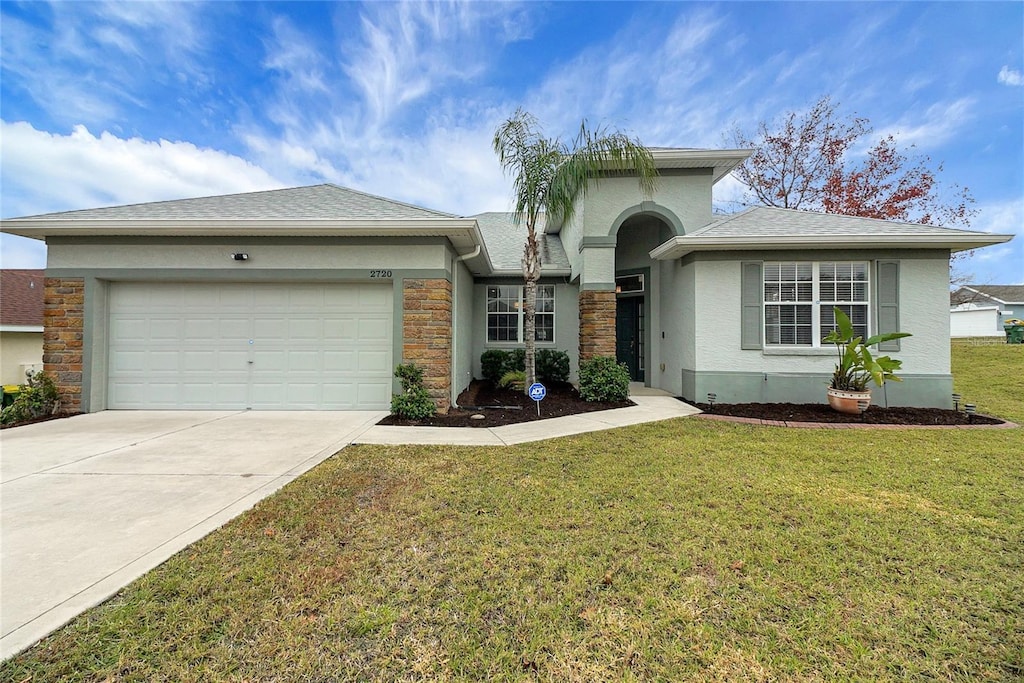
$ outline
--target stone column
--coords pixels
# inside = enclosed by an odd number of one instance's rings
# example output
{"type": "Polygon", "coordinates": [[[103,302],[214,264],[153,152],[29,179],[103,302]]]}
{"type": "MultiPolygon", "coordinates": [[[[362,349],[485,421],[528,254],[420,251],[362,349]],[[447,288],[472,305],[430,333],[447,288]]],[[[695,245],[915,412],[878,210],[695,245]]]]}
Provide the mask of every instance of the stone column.
{"type": "Polygon", "coordinates": [[[44,371],[53,376],[61,397],[61,410],[78,411],[81,406],[83,359],[83,340],[84,278],[49,278],[45,280],[44,308],[43,359],[44,371]]]}
{"type": "Polygon", "coordinates": [[[614,291],[590,290],[582,290],[579,294],[579,358],[581,362],[597,356],[607,356],[615,358],[616,354],[616,296],[614,291]]]}
{"type": "Polygon", "coordinates": [[[452,285],[447,279],[404,279],[403,287],[403,363],[413,363],[424,370],[424,384],[440,412],[447,412],[451,405],[452,329],[452,285]]]}

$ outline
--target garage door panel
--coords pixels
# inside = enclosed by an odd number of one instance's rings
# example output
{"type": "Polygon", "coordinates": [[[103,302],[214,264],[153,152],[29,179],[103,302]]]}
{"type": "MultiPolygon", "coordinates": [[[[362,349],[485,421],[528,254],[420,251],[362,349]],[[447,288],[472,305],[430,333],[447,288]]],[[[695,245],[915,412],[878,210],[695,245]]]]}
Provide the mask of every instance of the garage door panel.
{"type": "Polygon", "coordinates": [[[340,409],[386,409],[391,400],[392,286],[351,284],[113,283],[111,290],[108,403],[111,408],[340,409]]]}
{"type": "Polygon", "coordinates": [[[368,285],[359,286],[358,293],[358,304],[360,310],[366,310],[374,308],[387,312],[391,307],[392,295],[390,288],[368,285]]]}
{"type": "Polygon", "coordinates": [[[374,317],[361,317],[358,322],[358,339],[367,340],[383,341],[390,338],[391,328],[391,321],[380,316],[374,317]]]}
{"type": "Polygon", "coordinates": [[[391,396],[391,384],[380,382],[359,383],[358,390],[358,401],[360,405],[364,405],[373,406],[373,409],[382,410],[389,409],[391,396]]]}
{"type": "Polygon", "coordinates": [[[357,363],[360,370],[365,373],[378,374],[390,370],[391,363],[390,358],[390,353],[384,350],[375,350],[371,351],[359,351],[357,363]]]}
{"type": "Polygon", "coordinates": [[[358,368],[356,361],[356,353],[353,351],[336,351],[328,350],[323,353],[323,366],[325,371],[341,373],[354,373],[358,368]]]}
{"type": "Polygon", "coordinates": [[[207,372],[212,373],[216,371],[218,367],[217,358],[217,353],[213,351],[186,351],[182,353],[182,369],[186,372],[207,372]]]}

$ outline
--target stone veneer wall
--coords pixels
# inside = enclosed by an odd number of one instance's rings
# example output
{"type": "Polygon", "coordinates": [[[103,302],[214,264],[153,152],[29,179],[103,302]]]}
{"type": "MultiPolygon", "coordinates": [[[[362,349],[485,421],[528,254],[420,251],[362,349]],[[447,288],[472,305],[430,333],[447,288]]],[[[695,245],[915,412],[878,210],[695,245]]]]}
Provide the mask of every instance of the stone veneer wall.
{"type": "Polygon", "coordinates": [[[579,294],[579,361],[588,360],[596,356],[607,356],[615,358],[616,354],[616,296],[614,291],[582,290],[579,294]]]}
{"type": "Polygon", "coordinates": [[[44,371],[54,376],[61,398],[61,410],[74,411],[80,410],[82,394],[84,278],[58,278],[46,277],[45,282],[44,308],[43,357],[44,371]]]}
{"type": "Polygon", "coordinates": [[[446,279],[404,279],[403,284],[403,363],[414,363],[424,371],[424,383],[439,411],[445,412],[450,408],[452,353],[451,349],[452,333],[452,284],[446,279]]]}

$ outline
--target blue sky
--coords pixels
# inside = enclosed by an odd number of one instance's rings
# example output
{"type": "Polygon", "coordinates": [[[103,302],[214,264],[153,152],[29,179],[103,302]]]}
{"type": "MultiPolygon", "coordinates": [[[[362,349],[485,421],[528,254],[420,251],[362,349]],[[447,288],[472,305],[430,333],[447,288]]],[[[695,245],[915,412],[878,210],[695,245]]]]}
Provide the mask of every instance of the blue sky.
{"type": "MultiPolygon", "coordinates": [[[[961,267],[982,284],[1024,283],[1024,3],[383,3],[22,3],[0,1],[0,214],[9,217],[54,211],[330,182],[462,215],[509,208],[509,186],[489,146],[494,127],[521,105],[538,116],[550,134],[571,135],[581,118],[627,130],[650,146],[723,147],[732,126],[747,128],[830,94],[844,113],[868,117],[877,135],[890,134],[943,166],[942,180],[968,187],[977,200],[974,229],[1018,234],[1010,244],[980,250],[961,267]]],[[[46,249],[38,242],[3,236],[2,267],[44,267],[46,249]]],[[[742,188],[729,178],[717,188],[716,199],[723,208],[742,198],[742,188]]]]}

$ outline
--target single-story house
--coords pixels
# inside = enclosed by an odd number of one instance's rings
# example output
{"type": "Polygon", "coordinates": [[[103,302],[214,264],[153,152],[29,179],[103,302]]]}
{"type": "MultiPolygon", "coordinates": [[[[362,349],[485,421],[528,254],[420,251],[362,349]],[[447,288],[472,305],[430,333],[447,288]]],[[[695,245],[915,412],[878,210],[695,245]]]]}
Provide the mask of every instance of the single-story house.
{"type": "Polygon", "coordinates": [[[25,269],[2,269],[0,273],[0,385],[18,385],[26,383],[28,374],[42,369],[44,318],[44,287],[45,271],[25,269]]]}
{"type": "MultiPolygon", "coordinates": [[[[306,187],[67,212],[3,220],[0,229],[48,243],[44,365],[55,372],[69,405],[84,411],[119,409],[386,409],[397,384],[391,373],[399,361],[423,366],[427,385],[440,409],[446,410],[479,371],[482,351],[522,346],[521,255],[526,231],[507,213],[456,216],[328,184],[306,187]]],[[[609,174],[581,198],[572,220],[543,226],[543,270],[538,299],[537,347],[568,351],[574,377],[580,360],[603,354],[625,361],[634,380],[696,401],[715,391],[719,402],[822,402],[835,353],[821,344],[834,304],[842,306],[866,334],[900,329],[915,335],[889,347],[904,361],[903,383],[890,385],[876,403],[947,407],[952,390],[948,338],[948,263],[951,252],[1005,242],[1010,236],[771,208],[753,208],[728,217],[712,215],[712,188],[749,154],[749,150],[653,149],[660,176],[655,194],[646,197],[629,175],[609,174]]]]}
{"type": "Polygon", "coordinates": [[[1024,319],[1024,285],[983,285],[973,284],[960,287],[950,294],[950,325],[952,337],[990,336],[1004,336],[1004,322],[1015,319],[1024,319]]]}

